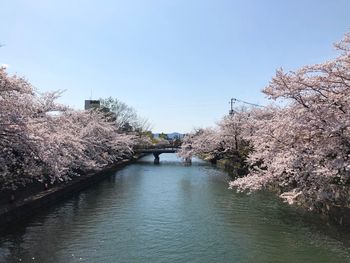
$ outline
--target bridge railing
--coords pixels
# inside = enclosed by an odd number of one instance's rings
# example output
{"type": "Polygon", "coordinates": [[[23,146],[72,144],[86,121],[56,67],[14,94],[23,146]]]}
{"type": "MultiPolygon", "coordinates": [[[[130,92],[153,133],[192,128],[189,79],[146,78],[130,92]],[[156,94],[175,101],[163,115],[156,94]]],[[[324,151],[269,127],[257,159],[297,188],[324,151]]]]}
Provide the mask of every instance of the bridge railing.
{"type": "Polygon", "coordinates": [[[181,148],[180,146],[168,145],[147,145],[141,146],[142,145],[135,147],[134,146],[134,150],[142,150],[140,149],[148,150],[165,149],[172,149],[176,150],[181,148]]]}

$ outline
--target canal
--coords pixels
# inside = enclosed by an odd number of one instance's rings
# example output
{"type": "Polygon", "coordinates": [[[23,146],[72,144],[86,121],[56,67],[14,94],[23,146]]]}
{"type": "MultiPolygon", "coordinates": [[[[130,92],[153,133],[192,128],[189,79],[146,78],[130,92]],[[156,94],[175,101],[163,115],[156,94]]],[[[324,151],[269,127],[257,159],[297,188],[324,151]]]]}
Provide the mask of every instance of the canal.
{"type": "Polygon", "coordinates": [[[72,197],[1,233],[0,242],[0,262],[184,262],[350,262],[350,234],[344,229],[329,225],[312,216],[305,216],[299,211],[285,204],[271,194],[238,194],[228,188],[228,178],[225,172],[199,160],[194,160],[192,166],[184,166],[177,158],[175,154],[161,154],[161,165],[153,165],[153,156],[147,156],[137,162],[111,174],[107,179],[72,197]]]}

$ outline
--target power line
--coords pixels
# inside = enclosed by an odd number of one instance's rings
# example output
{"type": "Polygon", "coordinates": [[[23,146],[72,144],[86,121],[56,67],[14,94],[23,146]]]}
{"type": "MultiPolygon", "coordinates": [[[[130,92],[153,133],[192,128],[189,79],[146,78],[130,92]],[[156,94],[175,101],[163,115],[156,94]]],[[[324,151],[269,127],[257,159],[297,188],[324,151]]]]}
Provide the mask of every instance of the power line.
{"type": "Polygon", "coordinates": [[[229,113],[231,115],[232,115],[237,112],[233,109],[233,106],[236,101],[237,102],[238,102],[246,104],[257,107],[263,107],[261,108],[266,107],[258,104],[252,103],[245,101],[235,98],[231,98],[230,103],[229,101],[230,105],[230,108],[231,106],[229,113]]]}

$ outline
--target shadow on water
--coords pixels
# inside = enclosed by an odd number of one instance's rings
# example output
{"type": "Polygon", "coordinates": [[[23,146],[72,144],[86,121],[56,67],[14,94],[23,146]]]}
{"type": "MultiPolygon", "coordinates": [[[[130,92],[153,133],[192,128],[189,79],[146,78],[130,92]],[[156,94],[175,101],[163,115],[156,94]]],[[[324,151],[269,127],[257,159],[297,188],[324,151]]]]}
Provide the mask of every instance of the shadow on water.
{"type": "Polygon", "coordinates": [[[206,162],[198,158],[194,157],[193,156],[191,164],[182,161],[180,157],[178,157],[174,154],[170,154],[166,153],[160,155],[160,163],[155,165],[152,161],[154,156],[150,155],[146,156],[142,158],[135,163],[135,165],[139,165],[152,166],[152,167],[157,166],[179,166],[183,167],[196,166],[194,167],[200,166],[204,166],[206,167],[211,164],[209,164],[206,162]]]}
{"type": "Polygon", "coordinates": [[[231,179],[224,172],[200,160],[195,159],[190,167],[185,166],[174,155],[162,154],[159,165],[153,165],[153,156],[146,156],[138,162],[113,173],[103,181],[68,199],[40,212],[35,216],[20,223],[0,234],[0,262],[43,262],[174,262],[350,262],[350,234],[348,229],[326,223],[317,216],[289,206],[270,193],[257,193],[248,195],[229,190],[227,182],[231,179]]]}

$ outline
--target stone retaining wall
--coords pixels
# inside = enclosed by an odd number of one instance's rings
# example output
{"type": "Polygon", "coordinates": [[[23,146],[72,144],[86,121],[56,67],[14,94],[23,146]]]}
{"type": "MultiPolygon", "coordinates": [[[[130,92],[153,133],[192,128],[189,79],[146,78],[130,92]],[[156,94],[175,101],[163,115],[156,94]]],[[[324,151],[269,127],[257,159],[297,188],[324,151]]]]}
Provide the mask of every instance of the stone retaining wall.
{"type": "Polygon", "coordinates": [[[49,189],[40,192],[36,194],[23,199],[18,200],[3,206],[0,209],[0,229],[3,229],[7,226],[35,214],[38,210],[53,204],[74,194],[99,181],[111,175],[108,172],[116,171],[117,169],[142,157],[143,156],[139,156],[129,160],[124,160],[106,167],[100,171],[93,171],[79,177],[76,177],[71,181],[57,185],[49,189]]]}

